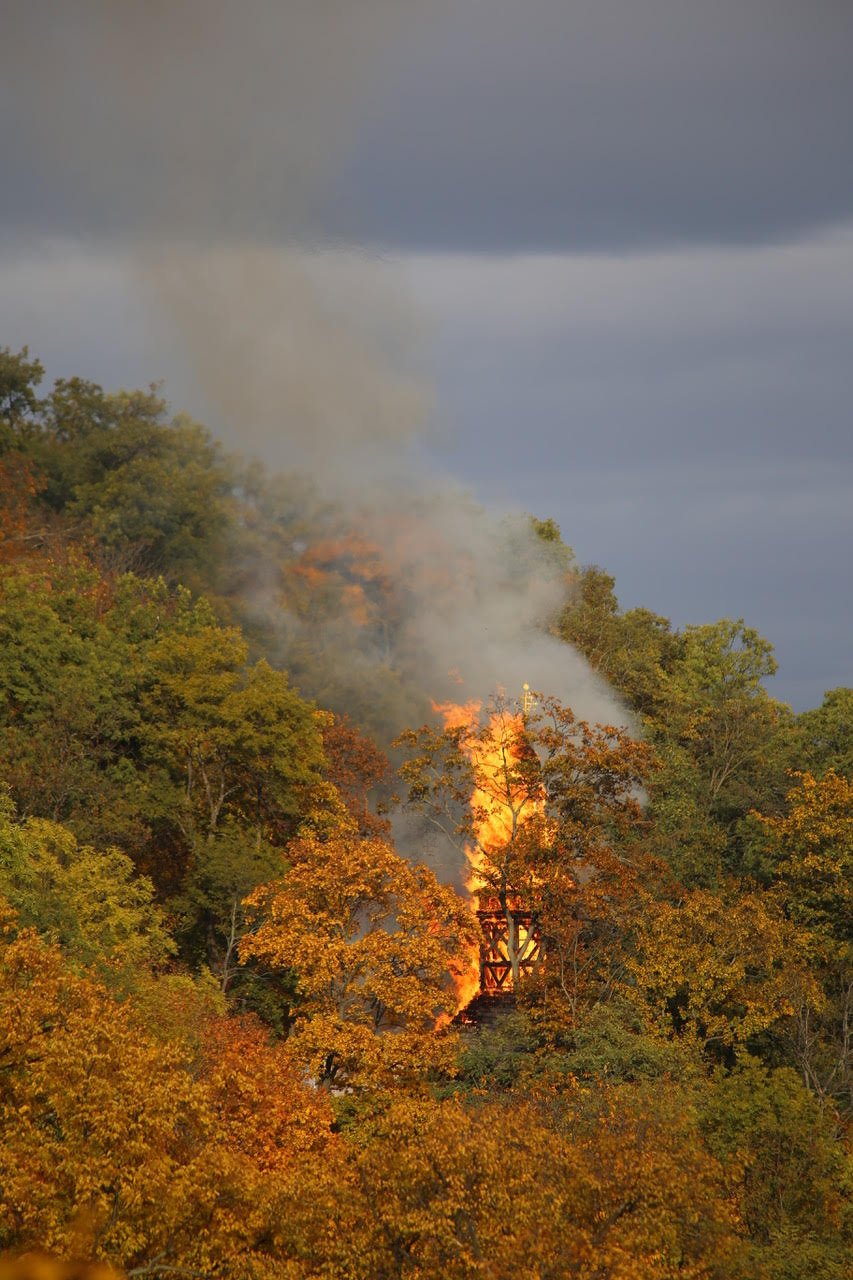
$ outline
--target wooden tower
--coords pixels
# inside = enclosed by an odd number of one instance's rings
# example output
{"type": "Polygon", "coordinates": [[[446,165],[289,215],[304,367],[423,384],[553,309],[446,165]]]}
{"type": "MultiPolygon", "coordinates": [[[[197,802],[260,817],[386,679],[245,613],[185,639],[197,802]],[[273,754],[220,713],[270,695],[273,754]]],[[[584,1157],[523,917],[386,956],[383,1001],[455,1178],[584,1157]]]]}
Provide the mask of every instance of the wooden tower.
{"type": "Polygon", "coordinates": [[[514,968],[520,980],[539,963],[541,952],[541,938],[535,918],[531,913],[523,910],[510,910],[505,912],[499,907],[489,907],[476,912],[484,937],[480,957],[480,993],[490,995],[496,995],[511,991],[515,986],[513,975],[514,968]]]}

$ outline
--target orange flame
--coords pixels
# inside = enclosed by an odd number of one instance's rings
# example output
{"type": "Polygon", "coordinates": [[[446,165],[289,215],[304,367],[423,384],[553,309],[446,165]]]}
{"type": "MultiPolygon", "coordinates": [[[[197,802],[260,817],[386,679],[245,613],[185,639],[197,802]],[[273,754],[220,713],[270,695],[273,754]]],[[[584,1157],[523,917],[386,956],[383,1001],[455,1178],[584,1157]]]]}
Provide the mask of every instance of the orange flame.
{"type": "MultiPolygon", "coordinates": [[[[469,802],[474,820],[475,843],[466,845],[465,849],[468,865],[465,887],[475,909],[497,907],[497,902],[490,894],[485,872],[492,858],[497,859],[513,837],[515,823],[519,821],[519,810],[512,793],[510,771],[518,753],[518,743],[524,727],[522,715],[501,707],[490,714],[487,732],[480,734],[479,729],[482,702],[474,700],[464,704],[446,703],[433,705],[433,709],[442,715],[446,729],[462,729],[470,732],[461,739],[461,747],[473,766],[475,781],[469,802]]],[[[480,948],[474,943],[459,960],[458,971],[453,977],[459,1010],[465,1008],[480,990],[480,948]]]]}

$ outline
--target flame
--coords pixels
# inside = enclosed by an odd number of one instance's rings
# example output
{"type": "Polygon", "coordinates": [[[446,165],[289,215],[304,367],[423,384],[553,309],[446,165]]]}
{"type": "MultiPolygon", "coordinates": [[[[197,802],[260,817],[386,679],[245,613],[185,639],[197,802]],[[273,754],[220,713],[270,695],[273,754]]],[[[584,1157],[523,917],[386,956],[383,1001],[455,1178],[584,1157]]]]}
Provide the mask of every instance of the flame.
{"type": "MultiPolygon", "coordinates": [[[[531,806],[531,814],[525,814],[512,790],[511,773],[514,761],[518,759],[524,727],[523,715],[502,707],[490,713],[486,732],[480,730],[482,702],[473,700],[466,703],[433,703],[433,710],[442,715],[445,728],[466,730],[459,744],[473,766],[475,782],[469,802],[473,817],[475,841],[465,847],[468,866],[465,886],[475,910],[499,909],[499,905],[488,884],[487,869],[490,863],[499,861],[502,852],[511,841],[518,822],[543,808],[541,801],[531,806]]],[[[481,989],[479,945],[473,944],[465,954],[459,957],[458,971],[452,975],[459,1009],[464,1009],[481,989]]],[[[527,942],[527,932],[521,926],[519,940],[522,948],[527,942]]]]}

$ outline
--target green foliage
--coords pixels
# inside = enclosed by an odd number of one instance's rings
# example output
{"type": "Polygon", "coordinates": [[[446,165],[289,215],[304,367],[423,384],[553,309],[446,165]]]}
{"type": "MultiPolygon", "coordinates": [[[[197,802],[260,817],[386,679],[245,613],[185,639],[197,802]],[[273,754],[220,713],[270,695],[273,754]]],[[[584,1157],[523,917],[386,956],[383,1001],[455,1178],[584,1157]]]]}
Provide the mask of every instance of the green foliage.
{"type": "Polygon", "coordinates": [[[132,575],[106,578],[83,560],[8,565],[0,569],[0,767],[21,812],[66,824],[85,847],[122,846],[172,903],[186,957],[216,966],[224,985],[230,982],[242,920],[234,921],[243,897],[280,866],[280,849],[315,804],[324,780],[323,726],[326,720],[291,688],[285,675],[263,661],[247,666],[247,647],[238,629],[218,626],[208,605],[185,592],[132,575]]]}
{"type": "Polygon", "coordinates": [[[151,796],[141,773],[140,738],[146,654],[162,629],[193,630],[209,620],[208,610],[193,605],[186,593],[172,593],[165,586],[128,575],[118,581],[105,579],[81,559],[63,563],[14,564],[0,571],[0,766],[21,812],[68,823],[80,839],[99,845],[116,843],[140,854],[150,838],[151,796]]]}
{"type": "Polygon", "coordinates": [[[196,944],[228,985],[236,959],[236,944],[243,932],[242,901],[256,885],[280,870],[280,847],[293,836],[322,782],[325,760],[322,743],[323,718],[290,687],[286,675],[262,661],[246,669],[246,646],[237,630],[207,626],[192,634],[166,634],[149,652],[148,679],[140,700],[146,717],[140,733],[143,759],[157,779],[157,801],[164,819],[177,827],[185,853],[185,866],[175,905],[182,915],[184,932],[197,934],[196,944]]]}
{"type": "Polygon", "coordinates": [[[465,1030],[461,1041],[460,1068],[462,1081],[466,1087],[482,1090],[512,1090],[524,1076],[530,1074],[537,1042],[535,1032],[526,1014],[518,1009],[498,1018],[494,1023],[465,1030]]]}
{"type": "Polygon", "coordinates": [[[35,390],[44,376],[44,368],[38,360],[30,360],[27,346],[14,354],[9,347],[0,347],[0,453],[21,448],[30,438],[42,407],[35,390]]]}
{"type": "Polygon", "coordinates": [[[162,963],[175,950],[161,913],[154,901],[154,888],[149,879],[136,875],[131,859],[114,847],[101,852],[79,843],[65,827],[34,817],[21,824],[15,823],[11,803],[5,797],[0,804],[0,895],[17,911],[22,925],[32,925],[49,940],[57,942],[77,964],[97,969],[101,976],[126,986],[147,970],[162,963]]]}
{"type": "Polygon", "coordinates": [[[804,712],[797,718],[796,727],[802,766],[818,776],[830,769],[849,777],[853,776],[853,688],[841,687],[827,692],[820,707],[804,712]]]}
{"type": "Polygon", "coordinates": [[[677,633],[673,633],[668,620],[645,609],[620,612],[613,577],[596,566],[583,568],[576,580],[571,596],[558,623],[558,635],[581,650],[594,667],[619,691],[633,709],[641,715],[656,718],[665,715],[667,700],[666,680],[678,662],[683,650],[683,641],[677,633]]]}
{"type": "Polygon", "coordinates": [[[690,1079],[699,1073],[699,1059],[687,1044],[667,1039],[654,1030],[638,1004],[621,996],[588,1009],[575,1026],[565,1028],[558,1044],[549,1043],[537,1026],[537,1019],[522,1008],[508,1012],[481,1026],[462,1029],[460,1068],[462,1087],[479,1091],[536,1090],[544,1085],[564,1087],[572,1077],[597,1082],[637,1083],[642,1081],[690,1079]]]}
{"type": "Polygon", "coordinates": [[[713,886],[722,874],[769,874],[747,816],[754,807],[770,812],[781,805],[786,787],[786,770],[796,763],[795,721],[789,709],[769,696],[762,683],[777,669],[771,644],[741,620],[729,620],[673,631],[668,620],[643,609],[620,612],[611,576],[594,567],[582,570],[559,624],[559,634],[582,650],[594,667],[612,682],[641,717],[645,734],[655,747],[661,767],[649,781],[650,815],[654,821],[654,848],[689,885],[713,886]]]}
{"type": "MultiPolygon", "coordinates": [[[[770,699],[760,683],[777,669],[770,644],[740,621],[723,620],[712,625],[685,628],[683,658],[670,679],[669,735],[685,748],[696,765],[702,782],[700,808],[732,837],[740,822],[768,783],[780,788],[786,760],[774,758],[773,747],[781,724],[791,720],[788,709],[770,699]]],[[[739,869],[732,864],[738,850],[735,843],[728,857],[730,871],[739,869]]]]}
{"type": "Polygon", "coordinates": [[[664,858],[684,884],[713,888],[720,882],[727,856],[728,844],[726,832],[708,813],[703,801],[705,789],[704,780],[700,766],[685,746],[661,736],[656,743],[658,767],[650,780],[650,811],[653,815],[653,840],[655,852],[664,858]]]}
{"type": "Polygon", "coordinates": [[[567,575],[574,569],[576,562],[573,550],[563,540],[559,525],[552,518],[540,519],[531,515],[530,524],[533,533],[538,541],[544,544],[548,554],[548,562],[552,568],[567,575]]]}
{"type": "Polygon", "coordinates": [[[853,1246],[853,1205],[849,1202],[852,1168],[834,1131],[831,1118],[791,1069],[768,1071],[754,1060],[747,1060],[731,1073],[718,1073],[702,1098],[703,1128],[710,1150],[733,1170],[742,1214],[757,1258],[773,1280],[809,1280],[816,1275],[824,1280],[843,1280],[849,1273],[850,1250],[853,1246]]]}
{"type": "Polygon", "coordinates": [[[106,394],[99,385],[76,378],[58,381],[46,401],[36,402],[31,385],[41,374],[41,366],[6,354],[0,366],[0,394],[6,402],[5,434],[27,452],[45,478],[44,503],[70,520],[70,528],[96,544],[115,563],[163,573],[198,586],[211,580],[222,553],[228,517],[225,500],[232,480],[218,449],[205,429],[182,415],[167,421],[165,403],[155,390],[106,394]]]}
{"type": "Polygon", "coordinates": [[[637,1007],[625,999],[595,1006],[572,1032],[560,1063],[561,1069],[570,1074],[595,1080],[611,1080],[629,1082],[648,1080],[676,1079],[689,1073],[695,1061],[687,1045],[665,1039],[654,1031],[637,1007]]]}

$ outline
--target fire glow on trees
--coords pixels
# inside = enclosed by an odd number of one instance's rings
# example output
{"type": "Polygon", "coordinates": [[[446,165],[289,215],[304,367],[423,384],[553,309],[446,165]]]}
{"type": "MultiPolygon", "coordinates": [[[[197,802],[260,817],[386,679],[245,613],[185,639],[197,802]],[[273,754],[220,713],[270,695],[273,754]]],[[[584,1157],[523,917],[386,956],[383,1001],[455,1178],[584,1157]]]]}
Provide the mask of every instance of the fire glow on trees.
{"type": "Polygon", "coordinates": [[[463,1008],[476,991],[515,990],[524,974],[533,971],[572,1021],[582,1001],[596,1001],[617,982],[624,966],[618,943],[625,919],[635,909],[647,860],[640,846],[643,830],[642,789],[654,761],[649,747],[621,726],[585,723],[555,697],[536,695],[535,703],[512,704],[499,697],[483,708],[479,703],[435,707],[446,722],[441,730],[429,724],[401,735],[394,744],[408,755],[398,773],[407,787],[406,803],[466,853],[468,893],[475,899],[484,949],[469,948],[453,965],[463,976],[455,980],[458,1008],[463,1008]]]}
{"type": "Polygon", "coordinates": [[[495,994],[517,988],[522,973],[535,965],[541,957],[539,932],[529,905],[512,887],[511,862],[522,828],[542,824],[545,794],[538,779],[538,762],[525,736],[524,715],[501,700],[490,709],[484,724],[481,720],[482,702],[434,704],[434,710],[442,715],[446,729],[457,732],[459,747],[471,766],[470,827],[465,849],[468,865],[465,887],[476,906],[484,941],[460,959],[459,972],[454,978],[459,1009],[464,1009],[478,992],[495,994]]]}

